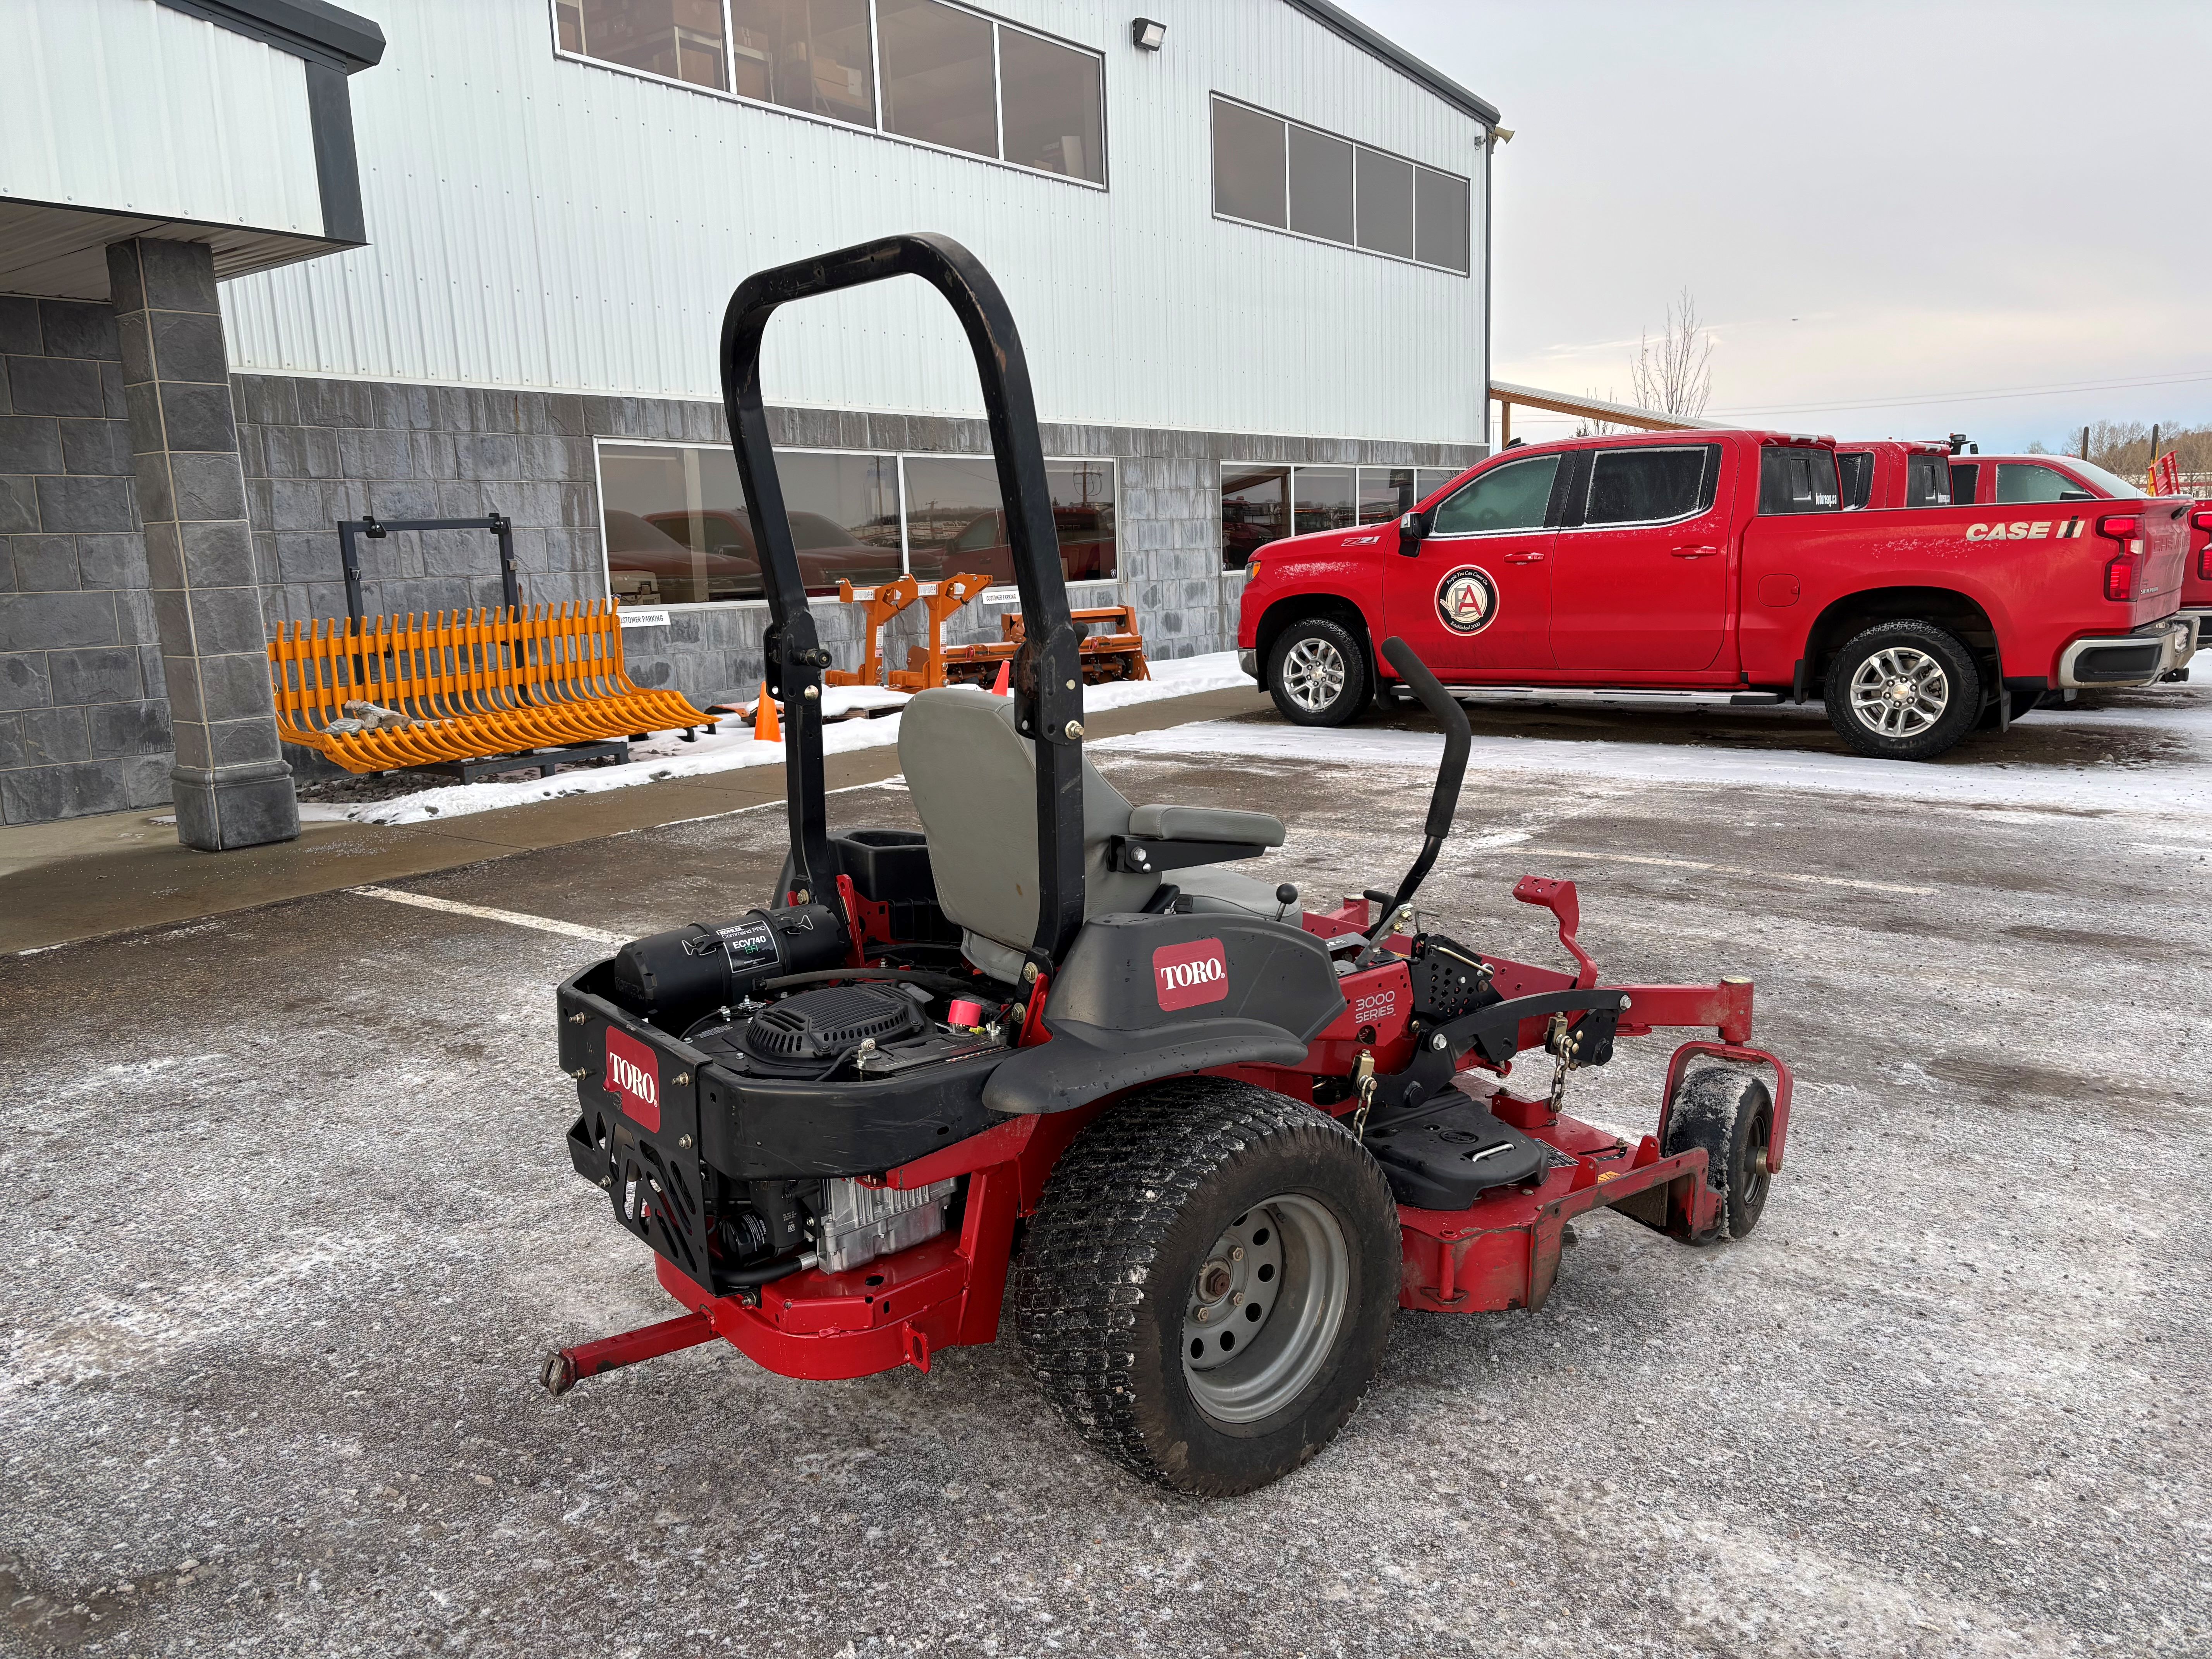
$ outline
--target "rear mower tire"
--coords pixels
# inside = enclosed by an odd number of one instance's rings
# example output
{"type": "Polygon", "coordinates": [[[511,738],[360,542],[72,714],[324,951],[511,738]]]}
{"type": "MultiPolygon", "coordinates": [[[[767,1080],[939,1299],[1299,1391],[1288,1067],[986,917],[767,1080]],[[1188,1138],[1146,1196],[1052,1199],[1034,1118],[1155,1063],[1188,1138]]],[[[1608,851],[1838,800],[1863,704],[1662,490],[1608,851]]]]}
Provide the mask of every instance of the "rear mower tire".
{"type": "Polygon", "coordinates": [[[1670,1156],[1699,1146],[1708,1152],[1707,1184],[1722,1200],[1720,1218],[1713,1227],[1691,1237],[1690,1243],[1699,1244],[1746,1237],[1759,1220],[1771,1185],[1765,1159],[1773,1125],[1772,1099],[1765,1080],[1752,1073],[1724,1066],[1710,1066],[1691,1073],[1678,1085],[1668,1115],[1662,1155],[1670,1156]]]}
{"type": "Polygon", "coordinates": [[[1380,1364],[1397,1300],[1401,1252],[1396,1208],[1381,1170],[1353,1137],[1326,1114],[1253,1085],[1219,1079],[1182,1078],[1152,1086],[1119,1104],[1085,1131],[1056,1166],[1024,1247],[1015,1300],[1016,1335],[1032,1375],[1072,1427],[1096,1449],[1139,1476],[1185,1493],[1220,1497],[1254,1490],[1297,1469],[1322,1449],[1352,1414],[1380,1364]]]}

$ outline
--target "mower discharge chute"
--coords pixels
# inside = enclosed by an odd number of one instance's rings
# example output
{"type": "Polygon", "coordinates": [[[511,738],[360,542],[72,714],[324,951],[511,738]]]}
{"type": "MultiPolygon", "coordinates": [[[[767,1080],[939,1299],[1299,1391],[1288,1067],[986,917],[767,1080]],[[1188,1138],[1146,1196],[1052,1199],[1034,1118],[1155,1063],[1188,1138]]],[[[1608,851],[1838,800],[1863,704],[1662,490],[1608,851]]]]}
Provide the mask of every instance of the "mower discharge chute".
{"type": "Polygon", "coordinates": [[[1140,1475],[1200,1494],[1247,1491],[1293,1469],[1329,1442],[1376,1373],[1395,1308],[1472,1313],[1543,1304],[1570,1218],[1602,1204],[1692,1243],[1747,1233],[1782,1162],[1791,1079],[1782,1062],[1751,1047],[1752,985],[1605,986],[1577,942],[1574,887],[1528,877],[1513,894],[1553,912],[1572,973],[1522,963],[1410,925],[1414,895],[1449,833],[1470,741],[1465,715],[1401,640],[1381,648],[1448,737],[1419,856],[1398,885],[1316,910],[1228,866],[1284,842],[1283,824],[1263,813],[1128,802],[1085,760],[1079,640],[1068,611],[1024,354],[1000,289],[967,250],[942,236],[907,234],[755,275],[732,297],[721,337],[725,396],[771,607],[766,671],[785,713],[790,854],[770,902],[735,920],[641,939],[560,987],[560,1052],[582,1104],[568,1140],[578,1173],[608,1193],[618,1222],[648,1243],[680,1316],[551,1355],[544,1378],[556,1395],[595,1373],[721,1336],[770,1370],[802,1378],[859,1377],[995,1339],[1018,1245],[1015,1333],[1035,1376],[1079,1434],[1140,1475]],[[825,668],[778,488],[759,379],[762,333],[779,305],[904,274],[931,282],[961,319],[981,374],[1028,639],[1012,699],[961,686],[922,691],[904,707],[899,751],[922,832],[826,827],[820,694],[825,668]],[[1609,1060],[1616,1040],[1672,1025],[1708,1031],[1675,1053],[1654,1133],[1631,1142],[1560,1111],[1568,1072],[1609,1060]],[[1552,1059],[1549,1091],[1523,1097],[1502,1083],[1528,1050],[1552,1059]]]}

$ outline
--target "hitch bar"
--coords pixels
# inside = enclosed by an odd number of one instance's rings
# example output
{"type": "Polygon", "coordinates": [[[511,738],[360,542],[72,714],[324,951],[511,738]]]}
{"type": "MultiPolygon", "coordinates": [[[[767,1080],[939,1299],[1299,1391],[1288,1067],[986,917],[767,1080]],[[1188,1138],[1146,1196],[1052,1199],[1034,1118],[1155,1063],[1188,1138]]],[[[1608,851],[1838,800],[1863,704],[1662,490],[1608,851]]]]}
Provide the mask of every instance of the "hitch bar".
{"type": "Polygon", "coordinates": [[[705,1313],[695,1312],[607,1338],[559,1350],[548,1356],[541,1369],[540,1382],[556,1397],[565,1395],[580,1381],[607,1371],[703,1344],[717,1334],[705,1313]]]}

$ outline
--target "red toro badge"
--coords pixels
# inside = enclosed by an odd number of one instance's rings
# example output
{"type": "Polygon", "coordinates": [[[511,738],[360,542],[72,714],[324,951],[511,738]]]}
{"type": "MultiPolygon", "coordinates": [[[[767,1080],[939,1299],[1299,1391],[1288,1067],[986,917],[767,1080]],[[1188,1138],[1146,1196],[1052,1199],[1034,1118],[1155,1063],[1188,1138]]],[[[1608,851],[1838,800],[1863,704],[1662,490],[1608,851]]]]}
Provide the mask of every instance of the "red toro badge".
{"type": "Polygon", "coordinates": [[[1168,1012],[1226,999],[1230,990],[1223,942],[1218,938],[1209,938],[1156,950],[1152,957],[1156,994],[1160,1008],[1168,1012]]]}
{"type": "Polygon", "coordinates": [[[605,1032],[605,1085],[617,1097],[623,1111],[650,1131],[657,1133],[660,1126],[657,1059],[651,1049],[610,1026],[605,1032]]]}

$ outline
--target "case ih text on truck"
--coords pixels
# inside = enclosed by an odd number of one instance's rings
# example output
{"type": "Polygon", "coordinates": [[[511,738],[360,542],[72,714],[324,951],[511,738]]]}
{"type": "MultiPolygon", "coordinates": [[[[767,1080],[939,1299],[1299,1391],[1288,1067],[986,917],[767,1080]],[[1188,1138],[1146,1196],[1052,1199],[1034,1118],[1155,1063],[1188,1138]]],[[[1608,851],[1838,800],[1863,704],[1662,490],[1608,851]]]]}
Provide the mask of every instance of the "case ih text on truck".
{"type": "Polygon", "coordinates": [[[1461,476],[1396,521],[1299,536],[1265,546],[1249,563],[1239,624],[1240,659],[1293,722],[1331,726],[1350,720],[1392,677],[1378,665],[1374,641],[1401,635],[1447,685],[1528,693],[1577,689],[1774,702],[1822,697],[1838,733],[1864,755],[1921,760],[1944,753],[1984,719],[2001,727],[2057,690],[2150,684],[2188,662],[2197,628],[2178,612],[2191,503],[2147,499],[1844,511],[1833,441],[1764,431],[1642,434],[1513,448],[1461,476]]]}

